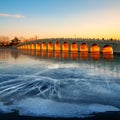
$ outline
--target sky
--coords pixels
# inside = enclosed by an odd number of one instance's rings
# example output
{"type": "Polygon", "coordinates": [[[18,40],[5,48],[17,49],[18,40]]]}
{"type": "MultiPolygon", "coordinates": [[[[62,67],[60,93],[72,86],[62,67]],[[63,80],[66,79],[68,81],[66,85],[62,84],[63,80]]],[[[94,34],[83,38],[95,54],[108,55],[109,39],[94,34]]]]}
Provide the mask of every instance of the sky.
{"type": "Polygon", "coordinates": [[[0,36],[5,36],[12,37],[16,36],[31,37],[38,36],[38,38],[52,38],[65,37],[70,38],[68,37],[93,38],[109,38],[120,39],[120,0],[0,0],[0,36]]]}

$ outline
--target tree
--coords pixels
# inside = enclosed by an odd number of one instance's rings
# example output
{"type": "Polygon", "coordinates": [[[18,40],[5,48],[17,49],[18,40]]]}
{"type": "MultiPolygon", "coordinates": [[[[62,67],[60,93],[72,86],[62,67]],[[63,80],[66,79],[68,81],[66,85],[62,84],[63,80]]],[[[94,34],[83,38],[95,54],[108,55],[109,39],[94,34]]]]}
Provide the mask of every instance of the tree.
{"type": "Polygon", "coordinates": [[[20,40],[16,37],[12,40],[11,41],[10,46],[14,46],[19,44],[21,41],[22,40],[20,40]]]}

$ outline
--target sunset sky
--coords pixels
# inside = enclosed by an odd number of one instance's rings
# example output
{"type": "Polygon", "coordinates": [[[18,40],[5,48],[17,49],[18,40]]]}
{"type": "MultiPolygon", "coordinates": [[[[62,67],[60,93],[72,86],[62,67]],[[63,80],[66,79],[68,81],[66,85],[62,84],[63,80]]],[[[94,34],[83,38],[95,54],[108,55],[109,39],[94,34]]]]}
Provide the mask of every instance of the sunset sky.
{"type": "Polygon", "coordinates": [[[12,37],[16,36],[21,37],[19,36],[28,37],[39,36],[39,38],[68,37],[78,37],[89,38],[87,37],[94,38],[115,38],[120,39],[120,0],[0,0],[0,35],[2,35],[12,37]]]}

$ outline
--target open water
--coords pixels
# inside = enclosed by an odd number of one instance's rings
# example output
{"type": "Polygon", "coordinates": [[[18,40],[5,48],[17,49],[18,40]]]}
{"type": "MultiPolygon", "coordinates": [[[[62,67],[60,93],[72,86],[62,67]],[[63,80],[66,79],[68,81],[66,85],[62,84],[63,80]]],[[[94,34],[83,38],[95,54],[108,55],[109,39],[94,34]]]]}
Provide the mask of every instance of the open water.
{"type": "Polygon", "coordinates": [[[47,53],[45,52],[25,51],[21,51],[5,49],[0,49],[0,113],[10,113],[14,111],[18,111],[19,115],[35,116],[52,117],[66,117],[64,118],[76,117],[80,118],[87,117],[93,114],[93,113],[97,113],[109,111],[120,111],[120,55],[104,55],[98,54],[76,53],[69,53],[51,52],[47,53]]]}

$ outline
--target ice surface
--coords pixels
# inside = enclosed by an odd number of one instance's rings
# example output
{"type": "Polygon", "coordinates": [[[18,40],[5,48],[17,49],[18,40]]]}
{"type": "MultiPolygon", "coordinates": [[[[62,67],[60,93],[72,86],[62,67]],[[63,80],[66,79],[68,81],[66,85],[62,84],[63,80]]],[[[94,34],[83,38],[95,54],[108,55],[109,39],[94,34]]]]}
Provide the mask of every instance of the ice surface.
{"type": "MultiPolygon", "coordinates": [[[[120,111],[120,97],[119,93],[120,89],[119,67],[116,72],[113,68],[113,64],[106,62],[107,63],[97,61],[92,63],[91,61],[85,62],[69,62],[61,61],[57,62],[57,61],[42,60],[30,58],[23,55],[14,61],[13,59],[11,60],[7,59],[3,64],[3,60],[0,60],[0,100],[0,111],[5,113],[12,112],[12,110],[18,110],[21,115],[36,116],[64,117],[84,117],[94,113],[110,111],[120,111]]],[[[118,65],[118,63],[115,64],[118,65]]]]}
{"type": "Polygon", "coordinates": [[[120,109],[112,106],[99,104],[85,104],[83,103],[79,104],[71,103],[59,102],[48,99],[36,98],[27,98],[17,102],[19,101],[14,102],[14,104],[9,106],[6,106],[1,103],[0,104],[0,111],[4,112],[5,113],[11,112],[12,110],[13,109],[18,111],[20,115],[35,116],[54,117],[76,117],[80,118],[82,117],[86,117],[94,113],[104,112],[111,111],[119,111],[120,109]]]}

